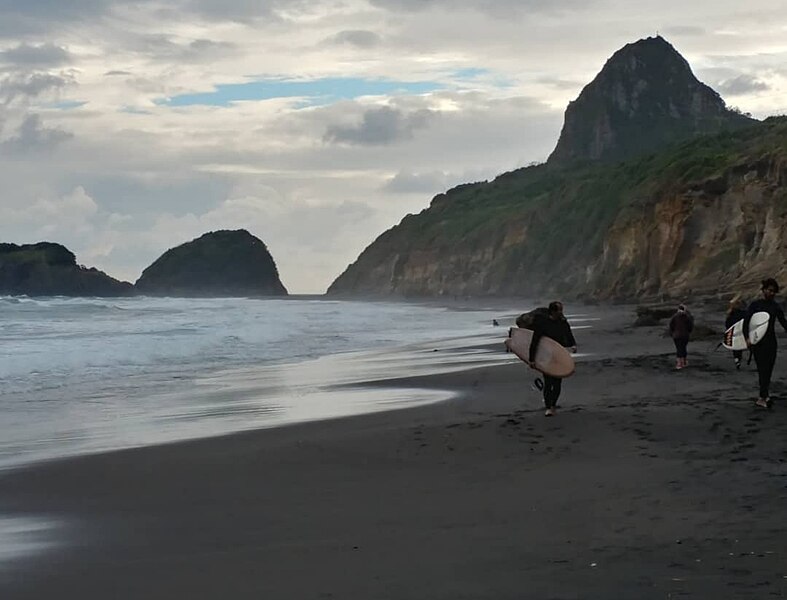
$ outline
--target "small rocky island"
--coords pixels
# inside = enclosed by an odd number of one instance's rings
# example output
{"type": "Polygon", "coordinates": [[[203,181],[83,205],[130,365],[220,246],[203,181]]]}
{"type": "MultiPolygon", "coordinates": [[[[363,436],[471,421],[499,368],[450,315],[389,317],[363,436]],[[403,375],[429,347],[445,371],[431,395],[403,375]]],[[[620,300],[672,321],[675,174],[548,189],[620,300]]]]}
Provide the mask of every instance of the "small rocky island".
{"type": "Polygon", "coordinates": [[[0,294],[11,295],[44,296],[88,296],[109,297],[133,295],[134,289],[131,283],[119,281],[94,268],[88,268],[77,264],[75,255],[61,244],[46,242],[41,242],[34,244],[19,245],[11,243],[0,243],[0,294]]]}
{"type": "Polygon", "coordinates": [[[288,293],[280,279],[276,265],[265,244],[246,230],[223,230],[207,233],[196,239],[169,250],[143,271],[135,286],[137,293],[148,295],[191,297],[268,296],[284,296],[288,293]]]}

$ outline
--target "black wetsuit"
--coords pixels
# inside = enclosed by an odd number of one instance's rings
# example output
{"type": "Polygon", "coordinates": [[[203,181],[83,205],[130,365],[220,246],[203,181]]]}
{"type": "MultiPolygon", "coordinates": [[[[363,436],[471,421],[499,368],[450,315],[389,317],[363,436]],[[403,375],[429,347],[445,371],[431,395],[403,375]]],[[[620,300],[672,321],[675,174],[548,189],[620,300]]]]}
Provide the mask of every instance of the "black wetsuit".
{"type": "MultiPolygon", "coordinates": [[[[725,321],[725,330],[728,329],[734,325],[739,321],[745,319],[747,316],[747,311],[743,309],[733,309],[728,315],[725,321]]],[[[733,357],[738,361],[740,361],[743,355],[743,350],[733,350],[733,357]]]]}
{"type": "Polygon", "coordinates": [[[767,330],[762,340],[751,348],[757,366],[759,378],[760,398],[769,398],[769,387],[777,353],[777,340],[775,332],[775,320],[779,321],[783,328],[787,331],[787,323],[782,308],[773,300],[760,299],[755,301],[749,306],[744,324],[744,336],[749,339],[749,324],[752,314],[759,312],[766,312],[770,314],[767,330]]]}
{"type": "Polygon", "coordinates": [[[669,326],[670,333],[673,338],[676,348],[676,352],[677,358],[687,358],[687,347],[691,333],[693,329],[693,317],[686,311],[678,311],[671,319],[669,326]]]}
{"type": "MultiPolygon", "coordinates": [[[[533,334],[529,351],[529,360],[533,363],[538,344],[541,337],[548,337],[556,341],[565,347],[575,347],[576,343],[568,321],[564,317],[559,319],[552,319],[544,315],[536,315],[533,321],[533,334]]],[[[561,392],[562,379],[543,374],[544,383],[543,394],[545,406],[550,409],[555,407],[561,392]]]]}

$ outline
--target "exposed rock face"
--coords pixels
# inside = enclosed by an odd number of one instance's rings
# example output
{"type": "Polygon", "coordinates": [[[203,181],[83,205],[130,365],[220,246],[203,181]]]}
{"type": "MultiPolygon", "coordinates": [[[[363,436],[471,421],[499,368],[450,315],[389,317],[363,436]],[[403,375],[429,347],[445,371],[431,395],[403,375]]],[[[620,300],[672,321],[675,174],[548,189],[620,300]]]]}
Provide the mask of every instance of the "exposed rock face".
{"type": "Polygon", "coordinates": [[[787,282],[787,118],[773,118],[738,132],[697,139],[657,155],[629,163],[589,166],[582,169],[563,169],[544,164],[504,175],[491,182],[458,188],[435,198],[430,207],[381,235],[327,290],[332,294],[423,296],[512,295],[623,300],[740,291],[753,294],[761,277],[772,276],[787,282]]]}
{"type": "Polygon", "coordinates": [[[123,296],[133,294],[133,286],[129,283],[119,281],[94,268],[87,268],[76,264],[76,256],[61,244],[42,242],[37,244],[23,245],[0,243],[0,294],[38,296],[123,296]]]}
{"type": "Polygon", "coordinates": [[[565,113],[564,125],[557,146],[549,158],[550,162],[568,162],[582,160],[622,160],[658,149],[669,143],[700,134],[744,126],[753,122],[749,118],[727,109],[724,102],[716,92],[696,79],[687,61],[662,37],[653,37],[627,45],[613,55],[593,81],[585,87],[577,99],[570,103],[565,113]]]}
{"type": "Polygon", "coordinates": [[[276,265],[265,244],[245,230],[228,231],[224,230],[205,234],[199,238],[167,251],[144,271],[134,287],[142,294],[189,297],[198,296],[278,296],[287,295],[287,291],[280,280],[276,265]]]}
{"type": "Polygon", "coordinates": [[[591,279],[604,283],[603,292],[614,295],[652,295],[659,292],[712,292],[721,288],[755,289],[762,278],[772,275],[787,283],[787,154],[745,159],[727,168],[717,176],[660,194],[639,212],[620,217],[608,232],[601,256],[590,265],[591,279]]]}

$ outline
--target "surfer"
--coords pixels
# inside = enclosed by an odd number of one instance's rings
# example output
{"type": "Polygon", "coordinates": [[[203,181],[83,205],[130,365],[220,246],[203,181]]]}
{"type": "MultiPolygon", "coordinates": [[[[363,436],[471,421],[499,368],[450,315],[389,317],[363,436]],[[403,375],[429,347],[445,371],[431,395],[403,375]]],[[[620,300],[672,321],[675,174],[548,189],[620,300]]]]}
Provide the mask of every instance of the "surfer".
{"type": "MultiPolygon", "coordinates": [[[[738,322],[746,318],[747,312],[745,303],[738,293],[730,302],[727,311],[727,316],[725,322],[725,329],[728,329],[733,326],[738,322]]],[[[732,352],[736,369],[740,370],[743,351],[741,350],[733,350],[732,352]]]]}
{"type": "Polygon", "coordinates": [[[776,319],[787,332],[787,323],[782,308],[775,302],[775,297],[779,290],[779,285],[772,277],[762,280],[762,299],[756,300],[750,304],[743,327],[743,331],[747,344],[751,348],[758,371],[759,385],[759,397],[755,402],[757,406],[765,408],[770,407],[769,387],[777,353],[778,346],[775,331],[775,323],[776,319]],[[749,323],[752,316],[758,312],[767,312],[770,316],[766,332],[761,341],[752,346],[749,336],[749,323]]]}
{"type": "Polygon", "coordinates": [[[671,319],[669,325],[669,331],[676,348],[676,369],[681,369],[688,366],[687,357],[687,347],[694,323],[693,317],[687,309],[684,304],[680,304],[676,312],[671,319]]]}
{"type": "MultiPolygon", "coordinates": [[[[563,313],[563,304],[557,300],[550,303],[546,314],[541,313],[535,314],[532,324],[533,334],[529,350],[529,365],[535,369],[535,356],[539,341],[541,337],[548,337],[559,343],[564,347],[569,348],[572,353],[576,352],[577,348],[575,340],[569,324],[563,313]]],[[[543,396],[546,409],[545,416],[553,416],[561,390],[562,379],[543,374],[543,396]]]]}

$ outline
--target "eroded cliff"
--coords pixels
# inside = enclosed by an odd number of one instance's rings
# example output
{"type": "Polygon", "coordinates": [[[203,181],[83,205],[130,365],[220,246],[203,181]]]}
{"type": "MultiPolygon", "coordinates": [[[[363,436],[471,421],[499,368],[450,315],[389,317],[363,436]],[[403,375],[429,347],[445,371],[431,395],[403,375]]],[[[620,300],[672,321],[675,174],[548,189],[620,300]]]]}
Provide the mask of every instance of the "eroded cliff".
{"type": "Polygon", "coordinates": [[[329,288],[330,294],[423,296],[444,295],[534,295],[550,293],[566,297],[620,299],[755,288],[758,279],[768,274],[786,279],[784,235],[787,224],[787,118],[773,118],[740,131],[699,138],[657,154],[628,163],[567,168],[542,165],[505,174],[488,183],[461,186],[435,198],[430,207],[381,235],[329,288]]]}

